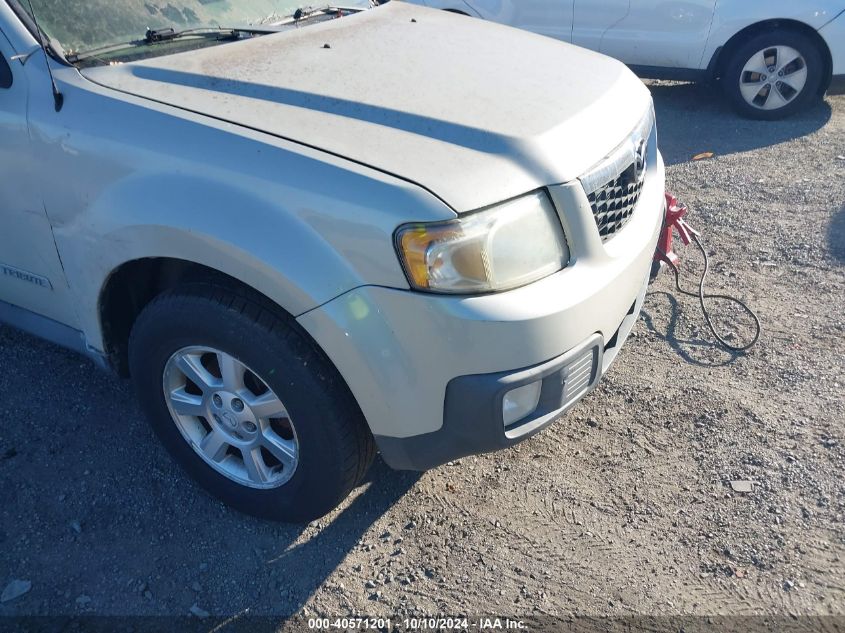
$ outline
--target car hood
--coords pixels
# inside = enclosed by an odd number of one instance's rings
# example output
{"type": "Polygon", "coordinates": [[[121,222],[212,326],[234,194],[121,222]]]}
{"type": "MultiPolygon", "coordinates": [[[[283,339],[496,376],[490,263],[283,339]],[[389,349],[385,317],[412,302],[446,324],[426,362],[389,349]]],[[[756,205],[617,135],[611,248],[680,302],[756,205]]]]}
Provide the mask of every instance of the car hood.
{"type": "Polygon", "coordinates": [[[609,153],[630,133],[651,104],[648,91],[624,65],[601,55],[526,32],[444,12],[393,2],[358,14],[286,32],[138,62],[82,69],[83,76],[104,86],[261,131],[329,152],[419,184],[460,212],[476,209],[540,187],[573,180],[609,153]]]}

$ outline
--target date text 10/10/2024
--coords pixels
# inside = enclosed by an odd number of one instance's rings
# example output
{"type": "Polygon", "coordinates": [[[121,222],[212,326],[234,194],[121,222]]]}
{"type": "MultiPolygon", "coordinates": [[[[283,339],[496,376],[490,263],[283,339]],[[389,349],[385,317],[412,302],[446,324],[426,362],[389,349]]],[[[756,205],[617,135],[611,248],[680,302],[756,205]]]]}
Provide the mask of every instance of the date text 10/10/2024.
{"type": "Polygon", "coordinates": [[[400,620],[394,620],[390,618],[365,618],[352,617],[348,618],[308,618],[308,628],[314,630],[348,630],[409,631],[432,631],[453,630],[457,631],[476,630],[526,630],[526,626],[522,621],[508,618],[490,617],[484,617],[473,620],[463,617],[404,618],[400,620]]]}

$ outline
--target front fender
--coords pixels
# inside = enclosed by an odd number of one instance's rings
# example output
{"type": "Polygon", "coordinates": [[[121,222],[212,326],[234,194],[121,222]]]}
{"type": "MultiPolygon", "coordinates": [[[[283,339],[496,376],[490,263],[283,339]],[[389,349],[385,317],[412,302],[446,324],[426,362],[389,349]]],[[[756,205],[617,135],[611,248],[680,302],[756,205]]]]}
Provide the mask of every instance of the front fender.
{"type": "Polygon", "coordinates": [[[744,29],[757,23],[774,20],[789,20],[801,23],[813,29],[818,30],[842,13],[845,6],[841,0],[817,0],[813,3],[795,2],[791,0],[775,0],[766,4],[744,0],[721,0],[718,5],[705,50],[699,68],[706,69],[716,51],[744,29]]]}
{"type": "Polygon", "coordinates": [[[82,78],[75,69],[63,68],[54,73],[65,98],[65,107],[57,114],[48,95],[33,95],[29,121],[34,150],[45,173],[54,175],[44,181],[44,202],[75,303],[78,320],[90,346],[103,349],[98,313],[99,293],[111,273],[123,263],[142,258],[169,257],[198,263],[223,272],[258,290],[295,317],[363,284],[408,288],[391,240],[396,227],[410,217],[423,221],[448,219],[456,215],[440,200],[412,183],[297,143],[98,86],[82,78]]]}
{"type": "MultiPolygon", "coordinates": [[[[74,222],[54,226],[54,232],[71,289],[78,301],[80,325],[90,344],[101,349],[98,306],[100,293],[112,272],[128,261],[145,258],[172,258],[200,264],[227,274],[252,287],[295,316],[314,308],[349,290],[368,283],[361,274],[322,233],[329,231],[347,231],[351,240],[355,238],[355,223],[343,227],[326,221],[319,215],[290,209],[281,204],[218,182],[172,174],[149,174],[130,177],[109,189],[74,222]]],[[[395,273],[387,285],[407,286],[397,264],[395,273]]],[[[373,236],[362,234],[359,238],[365,242],[373,236]]]]}

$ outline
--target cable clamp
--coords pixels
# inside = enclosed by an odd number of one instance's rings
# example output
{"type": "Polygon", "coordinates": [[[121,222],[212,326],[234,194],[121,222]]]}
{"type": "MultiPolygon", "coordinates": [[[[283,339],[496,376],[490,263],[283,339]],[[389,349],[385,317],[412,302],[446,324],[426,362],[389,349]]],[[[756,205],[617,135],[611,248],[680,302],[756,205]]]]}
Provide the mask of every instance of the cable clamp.
{"type": "Polygon", "coordinates": [[[693,240],[694,235],[699,237],[702,235],[690,226],[684,219],[688,211],[686,205],[680,202],[673,196],[667,193],[666,196],[666,212],[665,219],[666,225],[674,228],[683,242],[685,246],[690,244],[693,240]]]}

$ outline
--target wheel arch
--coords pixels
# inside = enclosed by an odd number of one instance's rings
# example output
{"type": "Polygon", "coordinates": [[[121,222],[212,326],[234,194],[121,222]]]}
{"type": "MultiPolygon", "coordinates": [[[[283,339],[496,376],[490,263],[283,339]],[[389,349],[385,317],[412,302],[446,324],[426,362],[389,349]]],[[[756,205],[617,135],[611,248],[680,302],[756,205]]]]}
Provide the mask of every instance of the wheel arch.
{"type": "Polygon", "coordinates": [[[742,43],[746,39],[776,28],[785,28],[797,31],[807,36],[816,43],[824,61],[823,80],[820,89],[820,94],[824,94],[828,87],[832,76],[832,56],[827,44],[815,28],[799,20],[782,18],[777,18],[756,22],[747,26],[737,32],[722,46],[715,50],[707,67],[711,79],[719,79],[724,71],[725,65],[730,59],[732,54],[742,43]]]}
{"type": "Polygon", "coordinates": [[[206,284],[220,287],[258,303],[303,332],[310,339],[309,335],[297,325],[294,316],[279,303],[257,289],[219,269],[198,262],[172,257],[145,257],[124,262],[111,272],[103,283],[97,304],[97,311],[104,349],[112,367],[121,376],[128,377],[128,342],[133,325],[146,306],[162,293],[177,287],[190,284],[206,284]]]}
{"type": "MultiPolygon", "coordinates": [[[[151,292],[165,290],[181,279],[194,279],[196,272],[226,280],[229,285],[253,289],[286,313],[295,317],[365,282],[360,271],[326,234],[335,224],[315,212],[304,217],[279,201],[270,201],[242,189],[176,174],[157,178],[134,178],[121,182],[75,218],[59,218],[53,229],[68,281],[74,293],[80,331],[90,349],[119,360],[122,349],[116,334],[122,330],[111,322],[124,315],[110,311],[117,288],[122,287],[123,299],[141,305],[151,292]],[[155,200],[150,200],[150,192],[156,192],[155,200]]],[[[366,235],[355,243],[369,246],[375,241],[366,235]]],[[[397,263],[396,279],[403,275],[397,263]]],[[[125,369],[123,361],[115,365],[125,369]]]]}

